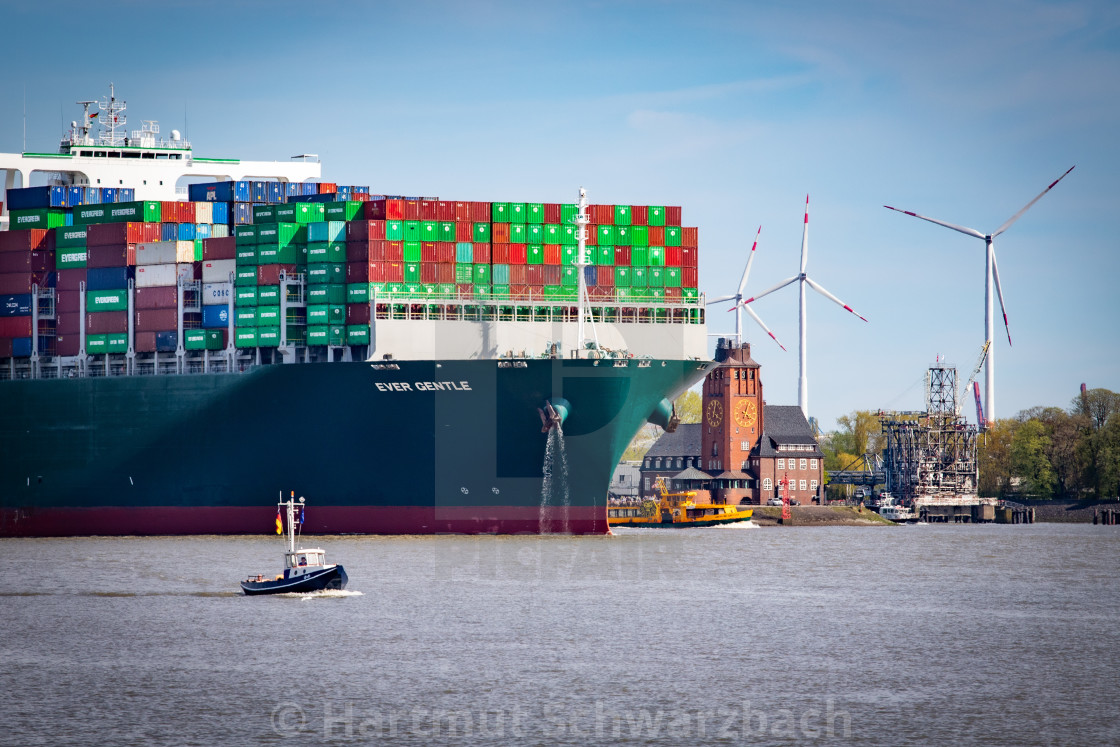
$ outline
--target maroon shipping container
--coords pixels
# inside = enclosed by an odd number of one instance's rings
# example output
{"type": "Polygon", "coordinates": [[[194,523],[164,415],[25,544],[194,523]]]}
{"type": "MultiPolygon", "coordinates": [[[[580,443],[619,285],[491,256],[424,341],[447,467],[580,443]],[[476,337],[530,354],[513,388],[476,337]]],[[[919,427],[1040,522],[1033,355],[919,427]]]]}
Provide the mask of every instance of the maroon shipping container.
{"type": "Polygon", "coordinates": [[[54,271],[55,257],[54,252],[46,251],[22,251],[20,252],[12,252],[0,253],[0,273],[36,272],[54,271]]]}
{"type": "Polygon", "coordinates": [[[236,259],[236,239],[233,235],[228,237],[214,238],[209,238],[203,239],[203,248],[202,257],[204,261],[220,260],[225,259],[236,259]]]}
{"type": "MultiPolygon", "coordinates": [[[[64,334],[59,330],[56,340],[56,354],[60,356],[73,356],[78,354],[80,349],[79,344],[79,337],[77,333],[68,333],[64,334]]],[[[0,340],[0,345],[2,345],[3,340],[0,340]]]]}
{"type": "Polygon", "coordinates": [[[420,280],[422,283],[433,284],[439,282],[438,275],[438,265],[433,262],[420,262],[420,280]]]}
{"type": "MultiPolygon", "coordinates": [[[[13,342],[12,338],[0,338],[0,358],[8,358],[13,356],[13,342]]],[[[59,355],[63,355],[67,353],[58,352],[59,355]]]]}
{"type": "Polygon", "coordinates": [[[472,262],[476,264],[487,264],[491,262],[491,245],[487,243],[476,242],[472,244],[472,262]]]}
{"type": "Polygon", "coordinates": [[[614,266],[630,266],[632,255],[630,246],[615,246],[614,251],[614,266]]]}
{"type": "Polygon", "coordinates": [[[386,252],[385,261],[390,261],[403,262],[403,242],[399,241],[390,241],[386,243],[386,252]]]}
{"type": "Polygon", "coordinates": [[[698,227],[683,227],[681,232],[682,234],[682,246],[691,247],[693,248],[698,247],[698,227]]]}
{"type": "Polygon", "coordinates": [[[633,205],[635,206],[631,206],[631,226],[645,226],[648,222],[648,206],[633,205]]]}
{"type": "Polygon", "coordinates": [[[681,247],[669,246],[671,247],[665,247],[665,267],[682,267],[683,263],[683,252],[681,247]]]}
{"type": "Polygon", "coordinates": [[[560,265],[562,261],[562,250],[560,245],[550,244],[543,245],[543,260],[545,265],[560,265]]]}
{"type": "Polygon", "coordinates": [[[137,331],[134,337],[134,348],[136,352],[155,352],[156,348],[156,331],[147,331],[143,332],[137,331]]]}
{"type": "Polygon", "coordinates": [[[191,202],[178,202],[178,223],[196,223],[196,214],[195,203],[191,202]]]}
{"type": "Polygon", "coordinates": [[[557,203],[545,203],[543,213],[543,222],[546,224],[557,224],[561,223],[561,205],[557,203]]]}
{"type": "Polygon", "coordinates": [[[87,268],[107,268],[134,265],[135,253],[135,247],[130,254],[128,244],[121,244],[101,246],[87,246],[87,268]],[[132,262],[129,261],[131,253],[132,262]]]}
{"type": "Polygon", "coordinates": [[[104,312],[91,312],[86,314],[86,335],[128,332],[128,311],[106,311],[104,312]]]}
{"type": "Polygon", "coordinates": [[[455,215],[455,206],[457,203],[450,201],[439,201],[437,204],[437,220],[450,222],[456,220],[455,215]]]}
{"type": "Polygon", "coordinates": [[[174,286],[160,286],[156,287],[136,287],[134,293],[134,308],[138,310],[177,309],[178,288],[174,286]]]}
{"type": "Polygon", "coordinates": [[[8,273],[0,274],[0,295],[17,294],[26,294],[31,292],[33,283],[44,289],[48,287],[51,272],[22,272],[18,273],[8,273]]]}
{"type": "Polygon", "coordinates": [[[290,275],[297,272],[297,265],[293,264],[276,264],[274,265],[264,265],[258,266],[257,273],[258,285],[277,285],[279,282],[279,276],[282,271],[290,275]]]}
{"type": "Polygon", "coordinates": [[[664,289],[665,293],[665,300],[680,300],[682,297],[682,289],[679,287],[668,287],[664,289]]]}
{"type": "Polygon", "coordinates": [[[436,242],[436,261],[442,263],[456,263],[456,246],[455,242],[436,242]]]}
{"type": "Polygon", "coordinates": [[[116,223],[90,224],[87,228],[86,247],[130,244],[160,241],[162,229],[159,223],[124,222],[116,223]]]}
{"type": "Polygon", "coordinates": [[[469,299],[473,298],[473,284],[461,284],[456,284],[456,294],[459,299],[469,299]]]}
{"type": "MultiPolygon", "coordinates": [[[[510,295],[511,299],[524,299],[529,297],[532,289],[528,284],[511,284],[510,289],[510,295]]],[[[539,295],[543,295],[542,291],[539,295]]]]}
{"type": "Polygon", "coordinates": [[[74,290],[56,290],[56,299],[55,303],[57,316],[56,318],[61,318],[61,314],[77,314],[81,312],[81,292],[74,290]]]}
{"type": "Polygon", "coordinates": [[[511,264],[509,267],[509,279],[511,285],[525,285],[529,284],[529,266],[524,264],[511,264]]]}
{"type": "Polygon", "coordinates": [[[613,300],[614,292],[614,288],[612,287],[598,285],[596,286],[588,287],[588,295],[590,299],[608,301],[613,300]]]}
{"type": "Polygon", "coordinates": [[[433,200],[420,200],[418,203],[418,212],[420,220],[434,221],[438,219],[438,202],[433,200]]]}
{"type": "Polygon", "coordinates": [[[491,254],[493,264],[510,264],[510,244],[506,243],[493,243],[491,254]]]}
{"type": "Polygon", "coordinates": [[[396,283],[403,282],[404,266],[403,262],[397,261],[386,261],[382,262],[371,262],[369,268],[370,282],[381,283],[396,283]]]}
{"type": "Polygon", "coordinates": [[[367,202],[364,205],[364,218],[368,220],[403,220],[403,200],[393,199],[380,199],[367,202]]]}
{"type": "Polygon", "coordinates": [[[495,223],[491,224],[491,239],[493,243],[510,243],[510,223],[502,223],[495,223]]]}
{"type": "Polygon", "coordinates": [[[509,264],[524,264],[527,262],[528,250],[528,244],[510,244],[510,253],[509,264]]]}
{"type": "Polygon", "coordinates": [[[437,261],[437,254],[435,242],[421,242],[421,255],[420,260],[423,262],[431,262],[433,263],[437,261]]]}
{"type": "Polygon", "coordinates": [[[560,266],[556,265],[541,265],[543,276],[543,285],[560,285],[562,280],[562,270],[560,266]]]}
{"type": "Polygon", "coordinates": [[[682,287],[691,288],[698,288],[698,270],[694,267],[684,267],[682,270],[682,287]]]}
{"type": "Polygon", "coordinates": [[[179,223],[179,207],[180,203],[176,201],[171,202],[167,201],[160,202],[161,210],[161,221],[167,223],[179,223]]]}
{"type": "Polygon", "coordinates": [[[31,337],[32,321],[32,316],[16,316],[14,317],[0,317],[0,338],[31,337]]]}
{"type": "Polygon", "coordinates": [[[362,324],[368,324],[370,321],[370,305],[367,303],[346,304],[346,322],[351,325],[362,324]]]}
{"type": "Polygon", "coordinates": [[[664,246],[665,240],[664,226],[650,226],[648,229],[648,246],[664,246]]]}
{"type": "Polygon", "coordinates": [[[445,219],[441,217],[441,220],[452,220],[463,223],[473,223],[472,212],[472,202],[455,202],[453,205],[453,217],[445,219]]]}
{"type": "Polygon", "coordinates": [[[73,268],[69,269],[62,269],[57,272],[56,288],[59,290],[79,290],[80,284],[86,282],[87,278],[87,270],[84,268],[73,268]]]}
{"type": "Polygon", "coordinates": [[[665,225],[678,227],[681,226],[681,206],[666,206],[666,220],[665,225]]]}
{"type": "Polygon", "coordinates": [[[527,272],[528,284],[536,286],[542,286],[545,284],[544,271],[544,265],[525,265],[527,272]]]}
{"type": "Polygon", "coordinates": [[[363,283],[370,282],[370,264],[366,261],[358,261],[356,262],[348,262],[346,265],[346,283],[363,283]]]}
{"type": "Polygon", "coordinates": [[[346,230],[346,235],[347,241],[356,240],[373,240],[371,239],[384,240],[386,237],[386,224],[384,220],[355,220],[347,223],[346,230]]]}
{"type": "Polygon", "coordinates": [[[358,241],[348,241],[345,248],[346,254],[346,259],[348,262],[359,261],[368,261],[373,258],[371,256],[372,247],[375,245],[381,246],[380,252],[383,254],[385,241],[375,240],[360,240],[358,241]]]}
{"type": "Polygon", "coordinates": [[[614,286],[614,282],[615,266],[598,266],[596,273],[596,286],[606,288],[610,288],[614,286]]]}
{"type": "Polygon", "coordinates": [[[591,205],[589,208],[591,222],[598,225],[613,225],[615,216],[615,205],[591,205]]]}
{"type": "Polygon", "coordinates": [[[458,221],[455,225],[455,235],[456,241],[463,241],[461,242],[473,241],[474,237],[473,232],[473,222],[467,221],[458,221]]]}
{"type": "Polygon", "coordinates": [[[436,265],[437,269],[437,282],[449,284],[454,284],[456,280],[455,271],[455,265],[447,263],[439,263],[436,265]]]}
{"type": "Polygon", "coordinates": [[[176,308],[165,309],[147,309],[135,311],[135,328],[137,332],[155,332],[178,328],[178,313],[176,308]]]}
{"type": "Polygon", "coordinates": [[[48,251],[55,249],[55,229],[24,229],[22,230],[12,230],[0,232],[0,252],[15,252],[39,250],[48,251]]]}
{"type": "Polygon", "coordinates": [[[420,200],[407,200],[403,200],[403,220],[420,220],[420,200]]]}
{"type": "Polygon", "coordinates": [[[490,202],[471,202],[471,222],[489,222],[491,219],[491,211],[492,207],[490,202]]]}
{"type": "Polygon", "coordinates": [[[698,266],[698,249],[694,247],[682,247],[682,267],[695,268],[698,266]]]}
{"type": "MultiPolygon", "coordinates": [[[[59,312],[56,316],[56,331],[58,335],[70,334],[76,336],[79,334],[81,321],[81,314],[77,312],[59,312]]],[[[73,295],[78,296],[75,292],[73,295]]]]}

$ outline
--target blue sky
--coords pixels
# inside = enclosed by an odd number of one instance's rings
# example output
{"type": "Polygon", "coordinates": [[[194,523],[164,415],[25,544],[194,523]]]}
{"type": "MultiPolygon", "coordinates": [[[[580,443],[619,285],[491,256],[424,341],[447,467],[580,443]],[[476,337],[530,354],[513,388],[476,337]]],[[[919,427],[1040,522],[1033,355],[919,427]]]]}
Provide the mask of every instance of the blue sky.
{"type": "MultiPolygon", "coordinates": [[[[376,191],[481,200],[571,201],[582,184],[593,202],[683,205],[685,224],[700,226],[700,288],[711,297],[733,292],[758,225],[763,232],[747,293],[761,290],[798,271],[804,196],[810,195],[809,275],[870,320],[866,324],[814,293],[808,298],[810,410],[827,430],[852,409],[920,409],[925,368],[942,354],[967,377],[983,344],[983,242],[882,208],[884,203],[991,232],[1072,165],[1075,171],[995,242],[1014,345],[996,333],[998,416],[1007,417],[1034,405],[1067,406],[1082,382],[1120,392],[1118,197],[1120,108],[1120,7],[1111,2],[607,2],[196,2],[184,7],[114,1],[97,5],[0,3],[0,27],[29,30],[5,37],[5,74],[0,81],[0,151],[20,149],[26,86],[28,150],[53,150],[79,99],[102,97],[111,79],[128,103],[133,125],[147,117],[186,131],[199,155],[273,160],[308,151],[321,155],[325,180],[369,185],[376,191]]],[[[744,323],[771,404],[797,403],[797,291],[791,286],[754,306],[789,350],[783,353],[746,317],[744,323]]],[[[733,331],[734,319],[720,307],[709,313],[710,332],[733,331]]]]}

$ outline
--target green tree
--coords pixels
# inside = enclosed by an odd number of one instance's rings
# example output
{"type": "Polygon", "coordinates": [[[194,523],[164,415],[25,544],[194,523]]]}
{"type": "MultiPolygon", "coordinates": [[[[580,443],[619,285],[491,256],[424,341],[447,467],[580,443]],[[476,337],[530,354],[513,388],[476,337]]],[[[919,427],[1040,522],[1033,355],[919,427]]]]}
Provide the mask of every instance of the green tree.
{"type": "Polygon", "coordinates": [[[1014,430],[1010,445],[1010,459],[1011,473],[1021,479],[1023,490],[1031,496],[1046,499],[1052,497],[1056,480],[1055,474],[1047,454],[1050,444],[1050,438],[1045,424],[1040,420],[1032,418],[1018,425],[1014,430]]]}
{"type": "Polygon", "coordinates": [[[1072,411],[1090,418],[1092,430],[1101,430],[1110,419],[1120,413],[1120,394],[1101,388],[1094,388],[1080,394],[1072,399],[1072,411]]]}
{"type": "Polygon", "coordinates": [[[840,416],[837,421],[843,445],[849,451],[854,454],[879,453],[882,449],[882,430],[879,416],[874,412],[867,410],[858,410],[846,415],[840,416]]]}
{"type": "Polygon", "coordinates": [[[701,422],[702,414],[702,398],[699,392],[692,390],[688,390],[675,400],[676,413],[679,418],[681,423],[697,423],[701,422]]]}
{"type": "Polygon", "coordinates": [[[1010,449],[1016,421],[1008,419],[999,419],[991,423],[986,433],[981,436],[978,443],[978,453],[979,479],[978,491],[981,496],[998,497],[1007,494],[1010,490],[1012,473],[1010,449]]]}

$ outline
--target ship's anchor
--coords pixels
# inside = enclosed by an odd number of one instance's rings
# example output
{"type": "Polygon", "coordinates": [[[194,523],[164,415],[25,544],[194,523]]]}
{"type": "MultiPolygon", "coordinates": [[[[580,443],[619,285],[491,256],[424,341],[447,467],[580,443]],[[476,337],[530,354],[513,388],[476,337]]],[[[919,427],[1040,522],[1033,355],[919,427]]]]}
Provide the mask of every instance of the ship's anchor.
{"type": "Polygon", "coordinates": [[[537,407],[542,423],[542,433],[547,433],[554,428],[560,427],[566,419],[571,408],[570,404],[564,398],[553,398],[553,400],[546,400],[543,408],[537,407]]]}

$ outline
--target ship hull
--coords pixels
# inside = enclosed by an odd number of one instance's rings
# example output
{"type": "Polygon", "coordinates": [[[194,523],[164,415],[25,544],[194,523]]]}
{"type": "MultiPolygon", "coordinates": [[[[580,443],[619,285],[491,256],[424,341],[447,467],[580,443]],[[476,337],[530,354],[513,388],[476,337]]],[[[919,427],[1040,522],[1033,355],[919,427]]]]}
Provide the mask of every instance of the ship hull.
{"type": "Polygon", "coordinates": [[[339,363],[264,366],[241,373],[13,381],[0,385],[0,536],[156,535],[261,533],[274,530],[272,503],[282,490],[315,498],[303,530],[308,533],[607,533],[605,498],[612,471],[630,439],[665,397],[672,398],[703,377],[711,364],[699,361],[541,360],[513,361],[484,360],[404,361],[391,364],[339,363]],[[562,437],[542,433],[538,407],[559,397],[571,404],[562,437]]]}

